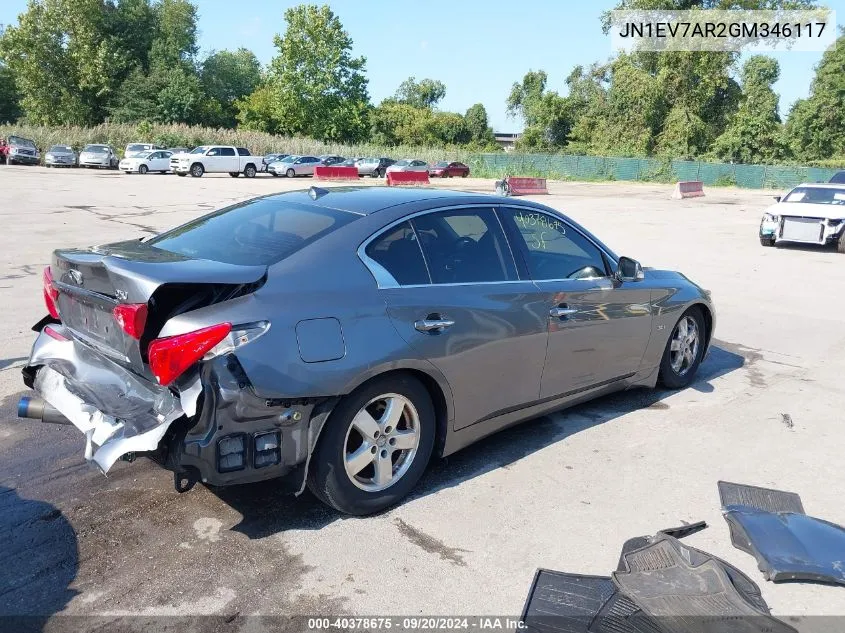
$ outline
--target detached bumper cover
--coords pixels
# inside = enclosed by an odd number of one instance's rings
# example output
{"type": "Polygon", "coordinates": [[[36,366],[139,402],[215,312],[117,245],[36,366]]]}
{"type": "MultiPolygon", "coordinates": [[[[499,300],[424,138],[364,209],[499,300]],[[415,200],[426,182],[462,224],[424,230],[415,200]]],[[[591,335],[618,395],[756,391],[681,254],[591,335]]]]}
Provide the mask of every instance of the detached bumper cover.
{"type": "Polygon", "coordinates": [[[169,390],[147,381],[73,340],[61,326],[50,326],[67,340],[59,340],[42,331],[37,338],[26,371],[36,371],[32,387],[43,399],[62,413],[86,436],[85,458],[93,462],[105,473],[124,453],[154,451],[172,422],[184,414],[179,398],[169,390]]]}

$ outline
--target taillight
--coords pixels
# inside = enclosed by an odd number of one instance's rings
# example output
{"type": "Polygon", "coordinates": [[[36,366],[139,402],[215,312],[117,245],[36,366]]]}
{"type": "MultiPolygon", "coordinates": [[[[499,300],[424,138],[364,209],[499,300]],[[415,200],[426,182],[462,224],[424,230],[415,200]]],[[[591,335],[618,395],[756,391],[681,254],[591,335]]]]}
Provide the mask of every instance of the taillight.
{"type": "Polygon", "coordinates": [[[44,268],[43,277],[43,290],[44,300],[50,316],[56,319],[60,319],[57,303],[59,292],[53,285],[53,279],[50,265],[44,268]]]}
{"type": "Polygon", "coordinates": [[[231,323],[223,323],[180,335],[157,339],[151,342],[148,349],[148,358],[151,371],[161,385],[168,385],[219,343],[230,333],[232,327],[231,323]]]}
{"type": "Polygon", "coordinates": [[[113,309],[113,315],[117,323],[126,334],[139,341],[143,333],[148,313],[148,308],[146,303],[140,304],[120,304],[113,309]]]}

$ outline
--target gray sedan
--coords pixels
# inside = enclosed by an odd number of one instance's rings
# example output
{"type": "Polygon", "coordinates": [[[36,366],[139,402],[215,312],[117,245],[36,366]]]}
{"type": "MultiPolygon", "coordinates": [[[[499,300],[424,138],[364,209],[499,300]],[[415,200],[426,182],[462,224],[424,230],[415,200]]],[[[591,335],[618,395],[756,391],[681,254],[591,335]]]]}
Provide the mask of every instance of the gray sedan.
{"type": "Polygon", "coordinates": [[[284,176],[292,178],[298,176],[309,175],[313,175],[315,167],[322,165],[321,159],[313,156],[302,156],[290,155],[278,161],[270,163],[267,168],[268,172],[275,176],[284,176]]]}
{"type": "Polygon", "coordinates": [[[220,486],[288,476],[301,492],[306,485],[324,502],[344,513],[368,515],[396,503],[412,491],[433,455],[447,456],[504,427],[614,391],[638,387],[683,388],[691,383],[713,337],[715,319],[710,294],[677,272],[644,269],[634,260],[617,255],[583,227],[553,209],[528,201],[449,191],[350,187],[273,194],[229,207],[152,238],[83,249],[57,250],[43,276],[47,316],[33,328],[39,333],[23,375],[33,394],[19,402],[19,416],[73,424],[85,435],[86,456],[105,473],[119,459],[146,455],[174,472],[177,490],[185,491],[199,481],[220,486]]]}
{"type": "Polygon", "coordinates": [[[45,154],[44,162],[46,167],[76,167],[78,162],[78,157],[75,151],[70,146],[64,145],[52,145],[45,154]]]}

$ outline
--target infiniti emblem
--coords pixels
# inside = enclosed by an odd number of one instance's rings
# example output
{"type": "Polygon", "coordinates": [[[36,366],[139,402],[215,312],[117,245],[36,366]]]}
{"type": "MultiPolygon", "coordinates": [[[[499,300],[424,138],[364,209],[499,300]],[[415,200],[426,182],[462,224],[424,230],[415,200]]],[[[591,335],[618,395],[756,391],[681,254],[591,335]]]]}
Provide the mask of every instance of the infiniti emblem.
{"type": "Polygon", "coordinates": [[[67,273],[70,280],[75,284],[79,286],[83,285],[83,276],[78,270],[72,269],[67,273]]]}

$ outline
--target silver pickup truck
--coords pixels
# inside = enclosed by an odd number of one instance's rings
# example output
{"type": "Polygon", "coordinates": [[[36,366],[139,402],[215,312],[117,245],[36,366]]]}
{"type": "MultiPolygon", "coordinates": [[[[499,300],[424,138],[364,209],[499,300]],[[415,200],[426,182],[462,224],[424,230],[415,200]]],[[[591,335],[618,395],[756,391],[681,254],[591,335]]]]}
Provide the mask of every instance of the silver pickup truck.
{"type": "Polygon", "coordinates": [[[261,157],[252,156],[248,149],[231,146],[206,145],[197,147],[188,153],[182,153],[173,155],[170,160],[170,170],[180,176],[185,176],[189,174],[193,177],[201,177],[206,173],[228,173],[231,177],[235,178],[242,174],[248,178],[254,178],[261,163],[261,157]]]}

